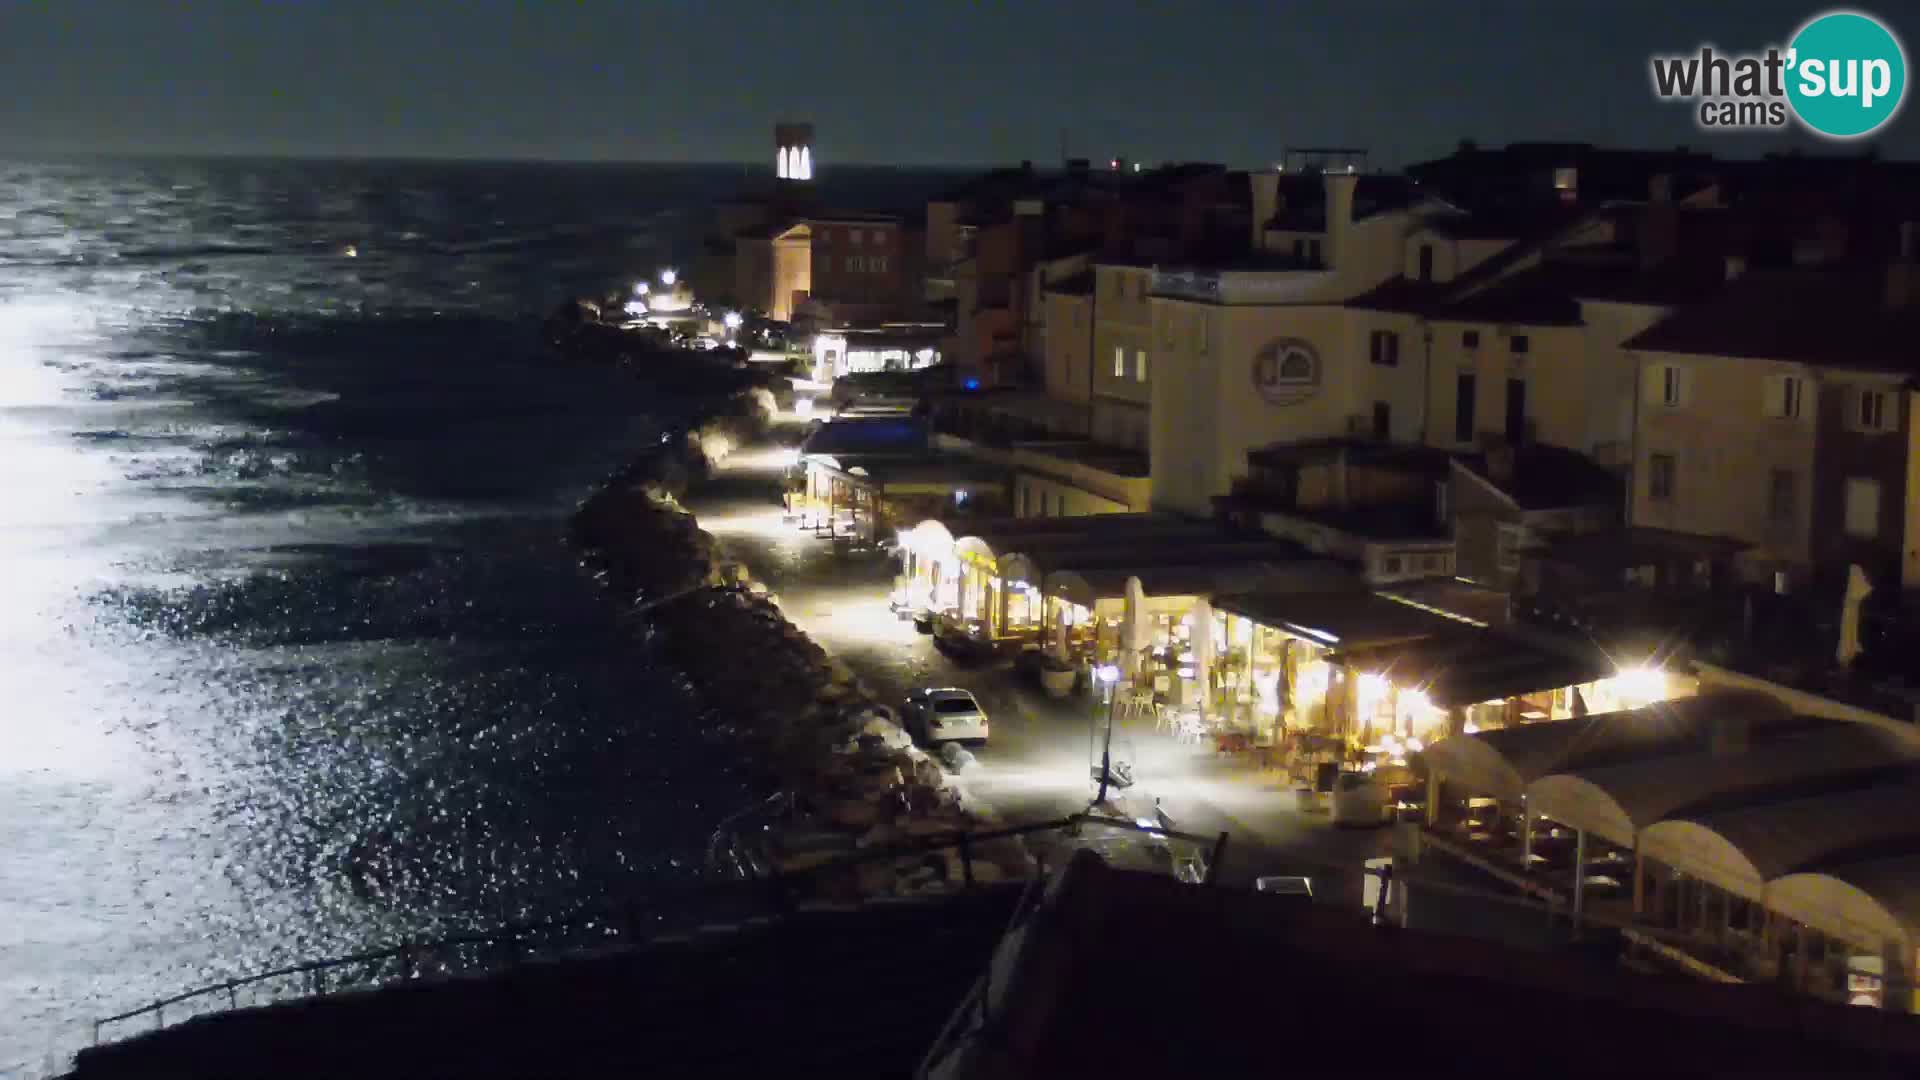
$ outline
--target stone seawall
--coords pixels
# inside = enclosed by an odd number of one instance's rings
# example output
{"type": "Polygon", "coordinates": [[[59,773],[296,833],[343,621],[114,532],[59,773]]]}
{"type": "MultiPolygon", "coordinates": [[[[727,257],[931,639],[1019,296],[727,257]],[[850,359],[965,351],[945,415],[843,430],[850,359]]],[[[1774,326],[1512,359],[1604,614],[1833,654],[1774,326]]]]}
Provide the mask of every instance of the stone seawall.
{"type": "MultiPolygon", "coordinates": [[[[933,892],[955,886],[964,878],[958,855],[951,850],[864,861],[850,866],[818,870],[863,849],[886,850],[998,826],[966,806],[939,761],[913,746],[892,712],[854,673],[786,619],[775,600],[679,502],[729,451],[764,439],[772,403],[759,391],[729,399],[683,437],[637,458],[580,507],[571,528],[588,568],[622,604],[633,607],[664,656],[686,676],[703,708],[690,722],[706,725],[705,734],[738,745],[765,791],[782,795],[763,813],[748,814],[716,835],[716,861],[724,873],[808,872],[821,893],[848,898],[933,892]]],[[[972,851],[974,881],[986,881],[1024,874],[1029,864],[1022,844],[1004,840],[982,843],[972,851]]]]}

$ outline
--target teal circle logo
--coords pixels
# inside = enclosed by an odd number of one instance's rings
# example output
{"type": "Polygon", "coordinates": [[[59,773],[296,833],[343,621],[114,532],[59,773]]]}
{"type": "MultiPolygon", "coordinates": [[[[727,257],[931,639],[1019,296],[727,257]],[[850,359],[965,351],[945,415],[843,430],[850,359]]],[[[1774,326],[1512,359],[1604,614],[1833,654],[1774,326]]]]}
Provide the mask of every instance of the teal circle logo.
{"type": "Polygon", "coordinates": [[[1817,17],[1803,26],[1791,41],[1786,91],[1790,104],[1802,123],[1815,132],[1833,138],[1848,139],[1866,135],[1886,125],[1899,111],[1905,92],[1905,54],[1899,41],[1887,27],[1873,17],[1850,11],[1834,11],[1817,17]]]}

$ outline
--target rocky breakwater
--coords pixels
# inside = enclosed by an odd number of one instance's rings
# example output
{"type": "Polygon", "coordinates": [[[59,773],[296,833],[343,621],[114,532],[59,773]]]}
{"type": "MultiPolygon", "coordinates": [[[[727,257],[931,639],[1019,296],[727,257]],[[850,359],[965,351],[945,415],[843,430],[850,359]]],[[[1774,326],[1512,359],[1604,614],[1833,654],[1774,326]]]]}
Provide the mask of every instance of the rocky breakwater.
{"type": "Polygon", "coordinates": [[[746,396],[692,430],[632,463],[583,504],[571,526],[589,568],[623,604],[630,605],[666,656],[690,681],[704,709],[696,719],[707,735],[737,744],[765,790],[779,795],[765,812],[745,815],[716,834],[716,863],[726,872],[798,874],[819,895],[844,899],[941,891],[973,878],[978,883],[1026,874],[1030,863],[1018,840],[985,840],[968,846],[969,859],[941,842],[1001,827],[989,814],[965,801],[941,762],[915,747],[886,704],[848,668],[785,618],[776,600],[679,502],[727,452],[765,436],[766,402],[746,396]]]}

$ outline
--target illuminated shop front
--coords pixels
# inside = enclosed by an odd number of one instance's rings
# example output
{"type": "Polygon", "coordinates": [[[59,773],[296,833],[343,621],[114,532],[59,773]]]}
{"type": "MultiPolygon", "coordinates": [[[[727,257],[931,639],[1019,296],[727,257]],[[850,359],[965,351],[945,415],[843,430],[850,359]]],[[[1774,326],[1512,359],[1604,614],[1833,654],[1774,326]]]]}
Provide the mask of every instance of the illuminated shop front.
{"type": "Polygon", "coordinates": [[[829,383],[846,375],[879,372],[920,370],[940,363],[939,341],[942,330],[913,327],[897,331],[844,329],[815,334],[813,376],[817,381],[829,383]]]}
{"type": "Polygon", "coordinates": [[[788,509],[802,527],[831,538],[845,537],[871,544],[949,511],[958,504],[999,505],[1004,502],[1009,478],[1004,470],[937,454],[888,454],[842,455],[810,454],[804,458],[796,489],[788,492],[788,509]]]}

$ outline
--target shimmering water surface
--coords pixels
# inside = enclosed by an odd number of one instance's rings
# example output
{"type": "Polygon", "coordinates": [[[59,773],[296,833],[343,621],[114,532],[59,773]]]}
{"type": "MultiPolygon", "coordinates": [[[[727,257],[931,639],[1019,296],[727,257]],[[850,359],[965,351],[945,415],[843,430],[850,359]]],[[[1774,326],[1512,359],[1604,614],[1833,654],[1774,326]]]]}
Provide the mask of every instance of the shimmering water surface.
{"type": "MultiPolygon", "coordinates": [[[[743,797],[727,754],[701,740],[673,673],[651,667],[562,547],[562,518],[586,489],[654,431],[656,404],[618,372],[550,367],[537,359],[534,324],[555,301],[670,262],[696,207],[740,184],[739,170],[533,166],[78,161],[0,164],[0,1075],[42,1073],[90,1036],[91,1018],[229,974],[638,893],[693,873],[708,828],[743,797]]],[[[868,190],[908,181],[865,177],[868,190]]]]}

